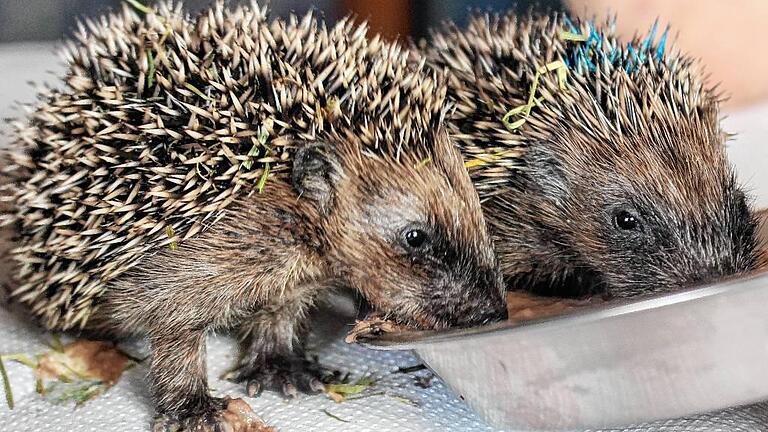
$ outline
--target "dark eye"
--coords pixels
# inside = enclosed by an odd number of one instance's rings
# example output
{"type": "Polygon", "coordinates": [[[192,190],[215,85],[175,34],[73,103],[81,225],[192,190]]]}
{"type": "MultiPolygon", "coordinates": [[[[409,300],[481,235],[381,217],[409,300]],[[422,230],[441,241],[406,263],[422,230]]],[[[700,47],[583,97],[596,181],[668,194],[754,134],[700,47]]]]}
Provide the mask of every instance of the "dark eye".
{"type": "Polygon", "coordinates": [[[634,215],[627,211],[623,210],[616,213],[614,217],[614,220],[617,227],[623,230],[634,230],[638,228],[639,224],[638,218],[634,215]]]}
{"type": "Polygon", "coordinates": [[[404,237],[406,244],[410,247],[415,249],[423,246],[427,242],[428,236],[423,230],[417,229],[410,229],[405,232],[404,237]]]}

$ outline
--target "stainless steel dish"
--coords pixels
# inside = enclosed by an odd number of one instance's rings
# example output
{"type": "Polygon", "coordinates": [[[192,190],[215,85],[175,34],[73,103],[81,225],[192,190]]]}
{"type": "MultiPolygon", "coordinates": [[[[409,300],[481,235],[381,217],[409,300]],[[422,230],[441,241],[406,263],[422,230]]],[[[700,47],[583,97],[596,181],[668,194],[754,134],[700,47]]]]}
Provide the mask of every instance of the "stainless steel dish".
{"type": "Polygon", "coordinates": [[[420,332],[388,336],[366,344],[375,349],[412,349],[483,417],[499,428],[530,430],[567,430],[624,426],[653,420],[675,418],[768,399],[768,272],[749,277],[725,281],[694,290],[521,325],[503,324],[488,327],[436,333],[420,332]]]}

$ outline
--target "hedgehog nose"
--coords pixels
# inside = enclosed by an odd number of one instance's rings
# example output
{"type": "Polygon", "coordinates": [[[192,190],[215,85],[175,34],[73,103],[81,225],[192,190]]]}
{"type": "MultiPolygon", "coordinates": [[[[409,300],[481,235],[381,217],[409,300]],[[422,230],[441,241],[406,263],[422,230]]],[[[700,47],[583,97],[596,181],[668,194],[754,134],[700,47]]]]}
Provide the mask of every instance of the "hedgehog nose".
{"type": "Polygon", "coordinates": [[[483,287],[484,292],[487,297],[486,306],[479,312],[479,316],[476,319],[476,323],[480,325],[488,324],[488,323],[507,319],[507,312],[505,290],[501,273],[496,269],[487,269],[481,273],[481,279],[478,284],[483,287]]]}
{"type": "Polygon", "coordinates": [[[504,308],[498,309],[490,310],[476,316],[471,324],[473,325],[480,326],[502,321],[506,320],[508,316],[506,307],[502,307],[504,308]]]}
{"type": "Polygon", "coordinates": [[[486,325],[495,322],[506,320],[508,316],[506,305],[502,302],[495,303],[470,311],[456,322],[456,325],[460,327],[477,326],[486,325]]]}

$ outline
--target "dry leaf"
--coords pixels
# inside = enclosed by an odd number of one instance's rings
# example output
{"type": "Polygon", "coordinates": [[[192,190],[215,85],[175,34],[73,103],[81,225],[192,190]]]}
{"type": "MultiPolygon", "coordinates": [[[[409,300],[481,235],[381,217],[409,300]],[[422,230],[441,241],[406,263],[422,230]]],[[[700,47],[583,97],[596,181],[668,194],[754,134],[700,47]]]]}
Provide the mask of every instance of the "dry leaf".
{"type": "Polygon", "coordinates": [[[227,405],[227,409],[221,414],[232,432],[278,432],[275,428],[266,425],[255,413],[249,405],[241,399],[230,399],[227,405]]]}
{"type": "Polygon", "coordinates": [[[99,395],[117,382],[124,371],[135,363],[113,345],[104,342],[84,340],[79,340],[63,346],[54,337],[53,349],[32,359],[24,354],[8,354],[1,356],[5,360],[16,361],[33,369],[36,377],[35,387],[37,392],[57,402],[75,402],[79,405],[99,395]]]}
{"type": "Polygon", "coordinates": [[[377,316],[373,316],[365,319],[356,321],[355,325],[345,337],[345,342],[350,343],[354,343],[360,340],[371,339],[380,336],[385,333],[405,331],[409,328],[381,318],[377,316]]]}
{"type": "Polygon", "coordinates": [[[114,385],[128,365],[130,361],[127,357],[112,345],[104,342],[84,340],[79,340],[63,346],[63,351],[52,351],[40,357],[36,371],[37,376],[41,379],[54,379],[62,381],[70,381],[87,379],[100,381],[108,386],[114,385]]]}

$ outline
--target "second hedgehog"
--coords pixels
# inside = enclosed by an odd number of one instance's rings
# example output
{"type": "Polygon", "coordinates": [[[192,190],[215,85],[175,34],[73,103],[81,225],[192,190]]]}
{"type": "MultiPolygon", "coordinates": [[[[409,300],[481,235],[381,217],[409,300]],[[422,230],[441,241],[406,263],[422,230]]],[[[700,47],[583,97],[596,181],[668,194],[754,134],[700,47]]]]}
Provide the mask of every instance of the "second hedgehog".
{"type": "Polygon", "coordinates": [[[309,14],[302,19],[269,20],[264,9],[241,7],[230,9],[218,4],[194,19],[167,5],[140,13],[128,9],[87,25],[67,50],[66,88],[43,94],[28,123],[20,123],[9,170],[13,181],[7,184],[14,210],[7,215],[17,230],[15,289],[10,293],[49,329],[83,329],[105,335],[147,334],[151,344],[151,385],[157,413],[154,430],[237,430],[253,428],[251,418],[241,418],[244,404],[210,396],[206,380],[205,337],[209,329],[236,327],[245,339],[244,358],[233,375],[254,395],[265,385],[292,395],[298,390],[317,390],[321,385],[303,359],[302,342],[308,309],[332,287],[345,286],[358,290],[384,315],[406,324],[427,328],[480,324],[504,316],[503,284],[478,199],[459,153],[442,127],[445,89],[426,69],[410,66],[398,45],[366,39],[366,28],[344,20],[329,30],[309,14]]]}
{"type": "Polygon", "coordinates": [[[478,189],[509,288],[565,297],[599,293],[624,297],[679,288],[695,282],[751,270],[756,265],[755,221],[723,150],[726,135],[718,125],[718,97],[699,77],[691,58],[667,53],[666,33],[657,39],[655,31],[624,46],[613,34],[609,23],[604,28],[558,16],[506,17],[476,16],[465,31],[450,26],[432,36],[431,46],[424,48],[429,64],[449,70],[449,93],[458,105],[452,119],[452,132],[465,154],[472,178],[478,189]]]}

